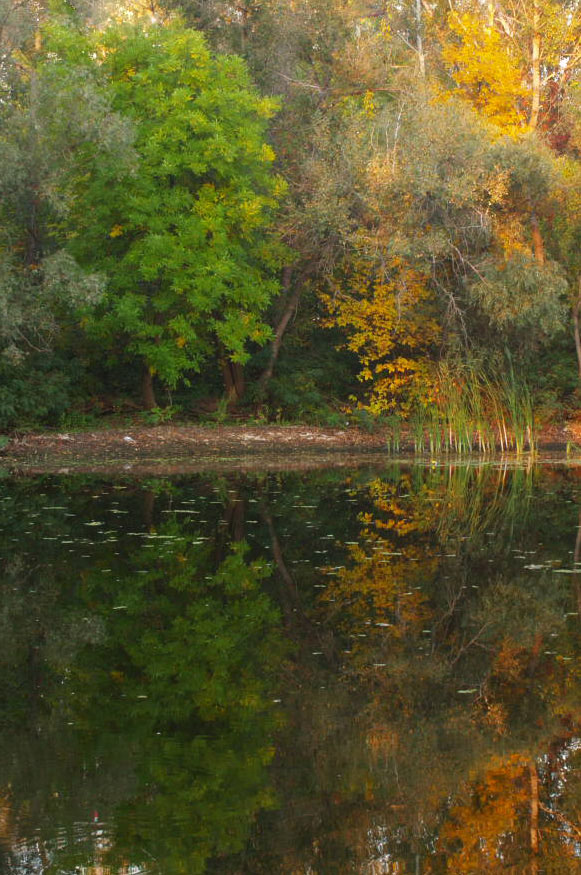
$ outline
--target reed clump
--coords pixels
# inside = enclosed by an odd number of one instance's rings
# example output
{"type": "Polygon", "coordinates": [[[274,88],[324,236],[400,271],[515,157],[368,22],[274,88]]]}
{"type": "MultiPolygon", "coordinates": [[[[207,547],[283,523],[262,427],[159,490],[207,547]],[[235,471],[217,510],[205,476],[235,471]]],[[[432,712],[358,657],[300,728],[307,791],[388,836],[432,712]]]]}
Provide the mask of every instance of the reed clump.
{"type": "Polygon", "coordinates": [[[533,402],[530,389],[525,381],[516,377],[511,362],[502,375],[493,377],[480,365],[469,363],[451,365],[445,362],[440,365],[436,374],[432,400],[417,401],[411,410],[408,422],[410,433],[416,452],[445,453],[491,453],[496,451],[521,453],[536,450],[536,443],[533,402]]]}

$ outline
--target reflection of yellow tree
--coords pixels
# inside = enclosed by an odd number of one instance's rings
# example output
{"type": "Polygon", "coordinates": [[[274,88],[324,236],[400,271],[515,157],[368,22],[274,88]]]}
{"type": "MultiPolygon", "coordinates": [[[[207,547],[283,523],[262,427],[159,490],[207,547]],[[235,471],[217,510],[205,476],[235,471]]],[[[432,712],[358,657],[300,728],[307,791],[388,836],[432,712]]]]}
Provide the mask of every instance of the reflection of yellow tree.
{"type": "MultiPolygon", "coordinates": [[[[438,848],[448,859],[448,870],[463,875],[482,873],[529,873],[535,875],[540,872],[571,873],[579,871],[578,844],[581,834],[578,816],[572,818],[562,811],[551,785],[553,777],[550,768],[540,774],[536,761],[518,753],[504,758],[492,757],[481,774],[471,776],[457,795],[457,799],[449,810],[439,835],[438,848]],[[542,800],[548,797],[549,805],[542,800]]],[[[567,797],[574,794],[576,781],[572,774],[568,778],[567,797]]],[[[558,801],[567,804],[568,798],[558,801]]]]}
{"type": "Polygon", "coordinates": [[[342,617],[340,625],[347,634],[353,638],[353,651],[369,651],[370,639],[377,643],[388,640],[402,642],[421,635],[421,631],[430,618],[430,609],[424,593],[415,586],[435,564],[434,560],[420,563],[421,551],[412,547],[400,556],[392,556],[394,543],[373,533],[366,540],[365,546],[349,546],[350,567],[338,571],[333,584],[322,598],[334,600],[336,608],[345,607],[350,609],[342,617]],[[364,635],[367,640],[359,637],[364,635]]]}
{"type": "Polygon", "coordinates": [[[531,834],[535,829],[538,819],[538,792],[532,796],[536,783],[531,777],[531,765],[518,754],[503,759],[493,758],[482,776],[475,778],[467,785],[464,796],[455,803],[448,813],[448,818],[440,833],[439,842],[441,848],[447,850],[451,870],[459,874],[516,871],[512,869],[522,858],[522,848],[530,844],[524,834],[529,826],[531,834]],[[534,826],[530,819],[530,813],[537,805],[534,826]]]}
{"type": "Polygon", "coordinates": [[[377,510],[376,514],[366,513],[361,515],[362,528],[357,543],[348,545],[348,566],[336,570],[328,569],[328,585],[321,598],[322,605],[332,603],[338,627],[351,638],[353,653],[369,653],[371,646],[388,644],[393,651],[393,642],[416,644],[431,616],[431,609],[420,585],[435,572],[439,561],[426,548],[417,537],[425,527],[423,517],[418,508],[397,497],[402,485],[375,480],[369,486],[377,510]]]}
{"type": "Polygon", "coordinates": [[[358,717],[355,758],[360,762],[358,787],[352,786],[347,794],[353,800],[353,793],[363,793],[365,802],[359,804],[357,813],[344,804],[343,829],[349,822],[352,833],[351,844],[357,835],[362,857],[376,823],[385,819],[376,812],[383,808],[394,834],[401,828],[416,836],[416,826],[431,819],[433,827],[440,796],[437,789],[446,781],[446,767],[435,754],[440,728],[423,719],[424,710],[429,710],[433,683],[442,672],[442,663],[437,654],[419,664],[418,659],[426,643],[425,629],[434,625],[434,610],[427,585],[436,575],[440,560],[429,547],[429,514],[423,501],[409,500],[413,488],[409,472],[391,483],[378,478],[367,484],[374,510],[360,515],[361,529],[356,543],[347,544],[346,567],[327,569],[327,586],[320,597],[319,608],[348,641],[348,665],[357,689],[366,691],[367,698],[358,717]],[[418,730],[410,737],[410,718],[418,722],[418,730]],[[361,833],[357,832],[356,821],[361,824],[361,833]]]}
{"type": "MultiPolygon", "coordinates": [[[[439,852],[451,860],[447,871],[470,873],[505,871],[523,873],[520,863],[526,858],[527,875],[541,871],[536,862],[556,859],[556,872],[567,870],[571,844],[557,836],[549,859],[545,850],[556,829],[574,831],[578,820],[573,806],[566,816],[561,809],[548,812],[551,796],[542,786],[535,759],[540,748],[561,728],[563,718],[579,713],[574,701],[580,685],[575,669],[576,643],[565,639],[564,606],[568,601],[567,577],[547,588],[545,577],[494,573],[477,579],[481,586],[467,587],[474,559],[487,570],[490,551],[489,531],[522,530],[526,537],[535,536],[526,523],[532,482],[528,476],[497,471],[451,469],[414,476],[406,472],[394,480],[376,479],[366,485],[373,509],[361,515],[358,542],[346,545],[346,567],[327,568],[327,585],[318,603],[326,622],[348,638],[347,670],[361,699],[356,726],[360,759],[364,749],[368,766],[358,771],[368,817],[366,829],[369,842],[376,822],[384,824],[379,845],[404,834],[412,846],[423,848],[426,834],[439,835],[439,852]],[[551,635],[560,635],[560,655],[545,653],[551,635]],[[507,755],[503,760],[497,754],[500,735],[507,755]],[[451,806],[441,831],[442,811],[451,806]]],[[[351,810],[345,805],[341,824],[354,823],[351,810]]],[[[503,539],[497,539],[501,551],[507,550],[503,539]]]]}

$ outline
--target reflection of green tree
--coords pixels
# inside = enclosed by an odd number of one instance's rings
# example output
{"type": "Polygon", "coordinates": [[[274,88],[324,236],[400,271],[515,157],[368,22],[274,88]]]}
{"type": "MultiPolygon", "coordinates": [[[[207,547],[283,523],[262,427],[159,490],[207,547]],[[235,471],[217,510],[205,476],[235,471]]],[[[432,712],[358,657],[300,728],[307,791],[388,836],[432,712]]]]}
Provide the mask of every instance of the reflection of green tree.
{"type": "MultiPolygon", "coordinates": [[[[144,505],[142,491],[117,489],[92,481],[5,484],[5,512],[0,534],[3,557],[1,629],[3,633],[0,686],[3,744],[0,756],[0,868],[19,865],[16,847],[33,827],[44,858],[62,873],[109,858],[115,869],[130,860],[142,861],[148,872],[203,872],[207,857],[241,848],[257,810],[274,804],[267,768],[273,753],[273,735],[279,723],[274,686],[285,650],[279,630],[279,615],[263,588],[270,571],[263,561],[250,561],[243,542],[230,548],[222,531],[219,551],[213,539],[199,537],[191,517],[171,514],[172,500],[144,505]],[[128,524],[143,539],[140,547],[123,550],[122,529],[128,524]],[[112,839],[101,843],[93,817],[108,823],[112,839]],[[85,527],[94,519],[107,521],[100,527],[85,527]],[[154,529],[161,509],[166,522],[154,529]],[[117,524],[116,538],[103,531],[117,524]],[[142,518],[150,531],[140,531],[142,518]]],[[[222,509],[214,505],[204,537],[212,534],[222,509]]]]}
{"type": "Polygon", "coordinates": [[[141,572],[114,581],[97,573],[85,582],[87,600],[98,603],[108,631],[103,646],[87,648],[73,668],[68,703],[76,723],[84,725],[91,743],[113,748],[122,745],[135,763],[139,790],[114,812],[114,842],[112,856],[149,863],[157,871],[168,873],[202,873],[210,856],[241,850],[256,811],[273,803],[266,767],[273,755],[272,737],[278,720],[272,702],[274,681],[284,650],[278,629],[279,615],[259,585],[270,570],[260,561],[246,561],[247,546],[238,543],[213,574],[210,563],[211,548],[200,544],[173,520],[149,536],[154,545],[132,557],[141,572]]]}

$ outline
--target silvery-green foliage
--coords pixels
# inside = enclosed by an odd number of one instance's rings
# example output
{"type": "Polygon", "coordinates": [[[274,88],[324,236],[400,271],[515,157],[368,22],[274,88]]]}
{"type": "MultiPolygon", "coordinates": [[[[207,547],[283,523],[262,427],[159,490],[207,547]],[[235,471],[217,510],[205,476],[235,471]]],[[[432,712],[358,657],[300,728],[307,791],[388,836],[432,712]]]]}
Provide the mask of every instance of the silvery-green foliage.
{"type": "Polygon", "coordinates": [[[47,296],[56,305],[60,303],[76,308],[93,307],[100,301],[106,284],[104,276],[94,273],[87,273],[80,267],[70,253],[60,250],[44,259],[42,263],[44,286],[47,296]]]}
{"type": "Polygon", "coordinates": [[[432,263],[453,258],[470,257],[487,245],[490,239],[490,221],[483,204],[488,172],[486,156],[488,141],[485,125],[463,105],[451,100],[445,103],[436,103],[431,96],[419,93],[407,97],[395,105],[388,107],[377,121],[380,131],[379,140],[385,148],[376,152],[370,169],[372,182],[376,190],[378,225],[390,230],[387,244],[391,254],[432,263]]]}
{"type": "Polygon", "coordinates": [[[84,272],[71,255],[61,250],[46,257],[36,266],[25,271],[14,259],[0,257],[0,345],[3,349],[3,357],[14,363],[18,363],[30,352],[49,351],[59,331],[62,320],[70,317],[73,312],[94,307],[104,293],[105,279],[101,276],[84,272]]]}
{"type": "Polygon", "coordinates": [[[29,2],[21,2],[21,0],[0,0],[0,85],[4,93],[13,84],[16,71],[14,63],[13,53],[30,39],[38,26],[39,10],[40,6],[29,2]]]}
{"type": "Polygon", "coordinates": [[[112,111],[110,99],[89,65],[85,64],[81,49],[76,66],[63,64],[55,55],[42,58],[28,72],[18,98],[0,108],[3,117],[0,129],[0,341],[6,358],[15,363],[31,351],[48,351],[54,344],[63,321],[70,319],[73,311],[91,309],[100,298],[105,284],[104,277],[82,269],[71,255],[64,251],[67,235],[63,223],[73,207],[78,179],[89,172],[97,156],[102,165],[110,166],[112,175],[131,175],[136,164],[133,147],[134,131],[130,119],[112,111]]]}
{"type": "Polygon", "coordinates": [[[522,206],[533,208],[553,192],[559,181],[559,171],[555,156],[532,134],[517,141],[509,137],[504,137],[490,148],[487,158],[487,165],[496,172],[503,171],[507,174],[510,187],[508,194],[512,202],[522,206]]]}
{"type": "Polygon", "coordinates": [[[4,201],[0,216],[7,211],[24,221],[29,210],[31,193],[49,209],[61,215],[69,211],[74,183],[80,174],[87,171],[97,153],[122,175],[135,167],[135,155],[133,149],[134,131],[130,119],[112,111],[107,93],[94,80],[94,76],[81,66],[75,70],[65,68],[56,61],[48,61],[37,71],[25,100],[13,106],[6,115],[0,134],[0,195],[4,201]]]}
{"type": "Polygon", "coordinates": [[[551,197],[558,183],[558,165],[551,153],[532,136],[517,139],[501,138],[464,103],[451,99],[443,102],[428,91],[407,93],[397,103],[387,106],[375,121],[377,143],[384,145],[369,160],[367,198],[375,215],[374,226],[358,236],[365,246],[412,263],[428,277],[442,306],[443,318],[461,330],[465,339],[478,343],[486,323],[492,331],[488,342],[519,335],[526,345],[547,339],[562,330],[566,317],[567,283],[563,271],[540,252],[533,253],[533,227],[541,238],[543,217],[550,214],[551,197]]]}
{"type": "Polygon", "coordinates": [[[553,261],[540,265],[527,253],[517,253],[501,265],[492,263],[484,267],[475,281],[469,284],[469,294],[471,299],[487,316],[493,326],[505,333],[528,329],[529,334],[546,343],[556,334],[564,330],[568,315],[568,305],[567,298],[568,284],[559,265],[553,261]]]}

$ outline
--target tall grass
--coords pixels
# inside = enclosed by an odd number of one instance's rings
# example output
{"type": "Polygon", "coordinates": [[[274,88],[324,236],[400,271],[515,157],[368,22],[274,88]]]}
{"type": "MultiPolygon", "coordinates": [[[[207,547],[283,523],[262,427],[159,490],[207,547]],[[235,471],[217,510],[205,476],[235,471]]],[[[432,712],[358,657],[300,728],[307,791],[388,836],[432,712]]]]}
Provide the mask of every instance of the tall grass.
{"type": "Polygon", "coordinates": [[[445,361],[439,367],[435,383],[435,400],[431,402],[417,402],[411,412],[408,423],[415,450],[418,454],[429,448],[430,453],[490,453],[497,450],[521,453],[535,450],[536,444],[532,396],[527,383],[516,376],[509,357],[505,372],[500,376],[491,376],[482,365],[471,362],[451,365],[445,361]]]}

